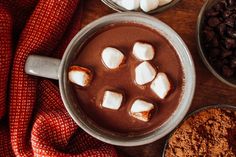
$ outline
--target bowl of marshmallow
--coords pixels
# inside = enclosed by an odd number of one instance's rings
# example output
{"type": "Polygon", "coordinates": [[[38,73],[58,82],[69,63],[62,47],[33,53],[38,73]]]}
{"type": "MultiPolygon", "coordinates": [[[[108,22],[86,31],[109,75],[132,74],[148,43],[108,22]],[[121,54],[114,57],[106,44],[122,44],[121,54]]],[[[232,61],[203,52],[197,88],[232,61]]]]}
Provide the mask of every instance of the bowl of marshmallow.
{"type": "Polygon", "coordinates": [[[150,14],[164,11],[165,10],[172,7],[173,6],[178,2],[181,0],[103,0],[101,1],[114,10],[118,12],[125,12],[129,11],[142,12],[150,14]]]}

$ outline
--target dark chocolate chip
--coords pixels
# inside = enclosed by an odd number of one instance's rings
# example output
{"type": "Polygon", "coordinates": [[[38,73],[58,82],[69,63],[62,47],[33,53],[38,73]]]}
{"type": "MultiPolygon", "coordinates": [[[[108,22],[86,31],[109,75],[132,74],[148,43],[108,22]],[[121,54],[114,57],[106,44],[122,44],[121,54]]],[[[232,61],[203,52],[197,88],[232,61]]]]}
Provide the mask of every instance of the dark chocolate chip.
{"type": "Polygon", "coordinates": [[[225,58],[231,55],[232,55],[232,51],[225,49],[224,48],[221,52],[221,58],[225,58]]]}
{"type": "Polygon", "coordinates": [[[203,32],[204,36],[206,41],[210,41],[215,37],[215,33],[213,31],[207,30],[203,32]]]}
{"type": "Polygon", "coordinates": [[[221,70],[223,66],[223,62],[220,60],[219,60],[214,63],[214,67],[218,70],[221,70]]]}
{"type": "Polygon", "coordinates": [[[209,27],[210,26],[206,26],[202,29],[205,31],[209,31],[207,30],[212,31],[213,31],[213,28],[209,27]]]}
{"type": "Polygon", "coordinates": [[[228,27],[229,26],[233,28],[235,23],[235,19],[232,17],[228,17],[230,18],[225,19],[225,23],[228,27]]]}
{"type": "Polygon", "coordinates": [[[226,31],[226,25],[224,23],[220,23],[222,24],[218,25],[218,28],[217,26],[219,34],[222,36],[224,36],[226,31]]]}
{"type": "Polygon", "coordinates": [[[232,38],[236,38],[236,31],[233,29],[229,29],[231,28],[227,29],[227,35],[232,38]]]}
{"type": "Polygon", "coordinates": [[[212,47],[219,47],[219,41],[216,37],[212,39],[211,42],[212,47]]]}
{"type": "Polygon", "coordinates": [[[206,49],[211,48],[210,44],[206,43],[205,42],[204,46],[206,49]]]}
{"type": "Polygon", "coordinates": [[[230,62],[231,69],[232,68],[236,68],[236,58],[232,58],[230,62]]]}
{"type": "Polygon", "coordinates": [[[208,19],[208,25],[211,27],[215,27],[221,23],[219,19],[216,17],[212,17],[208,19]]]}
{"type": "Polygon", "coordinates": [[[236,46],[236,40],[229,38],[225,38],[225,39],[224,43],[226,48],[228,49],[235,48],[236,46]]]}
{"type": "Polygon", "coordinates": [[[233,54],[236,58],[236,50],[234,50],[233,54]]]}
{"type": "Polygon", "coordinates": [[[230,17],[234,19],[236,18],[236,15],[235,10],[231,15],[230,17]]]}
{"type": "Polygon", "coordinates": [[[235,11],[236,10],[236,6],[229,6],[227,9],[231,11],[235,11]]]}
{"type": "Polygon", "coordinates": [[[210,17],[219,15],[219,11],[215,11],[214,9],[211,9],[207,11],[206,14],[207,17],[210,17]]]}
{"type": "Polygon", "coordinates": [[[232,13],[232,11],[231,10],[227,10],[223,12],[223,18],[228,18],[232,13]]]}
{"type": "Polygon", "coordinates": [[[221,51],[219,48],[212,48],[214,49],[210,50],[210,55],[209,53],[210,57],[216,57],[220,55],[221,51]]]}
{"type": "Polygon", "coordinates": [[[222,0],[217,3],[219,3],[224,6],[225,10],[228,6],[228,4],[227,0],[222,0]]]}
{"type": "Polygon", "coordinates": [[[228,6],[234,6],[236,4],[235,1],[236,0],[228,0],[228,6]]]}
{"type": "Polygon", "coordinates": [[[234,72],[235,71],[227,66],[223,66],[222,70],[223,74],[225,77],[229,77],[233,76],[234,72]]]}
{"type": "Polygon", "coordinates": [[[220,11],[223,12],[224,11],[227,4],[228,3],[221,2],[220,3],[216,3],[213,7],[216,11],[220,11]]]}
{"type": "Polygon", "coordinates": [[[222,63],[225,65],[228,65],[230,63],[228,59],[224,58],[226,59],[223,59],[222,63]]]}

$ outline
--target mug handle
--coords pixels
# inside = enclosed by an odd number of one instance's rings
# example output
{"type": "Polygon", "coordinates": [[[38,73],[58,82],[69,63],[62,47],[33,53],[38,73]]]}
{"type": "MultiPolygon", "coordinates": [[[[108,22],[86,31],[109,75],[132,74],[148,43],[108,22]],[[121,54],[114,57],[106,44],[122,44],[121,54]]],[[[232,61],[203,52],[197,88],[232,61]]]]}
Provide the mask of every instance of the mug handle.
{"type": "Polygon", "coordinates": [[[60,59],[52,58],[43,56],[35,55],[29,55],[26,61],[25,66],[25,70],[26,74],[47,78],[58,80],[59,78],[59,69],[61,61],[60,59]]]}

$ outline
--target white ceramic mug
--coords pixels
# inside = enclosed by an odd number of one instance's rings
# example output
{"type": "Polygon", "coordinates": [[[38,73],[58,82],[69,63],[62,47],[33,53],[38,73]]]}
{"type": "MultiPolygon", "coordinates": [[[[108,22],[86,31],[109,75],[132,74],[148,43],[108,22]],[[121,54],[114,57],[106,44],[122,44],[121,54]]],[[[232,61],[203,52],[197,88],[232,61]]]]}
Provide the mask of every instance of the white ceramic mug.
{"type": "Polygon", "coordinates": [[[182,120],[185,116],[191,104],[195,89],[195,68],[191,56],[187,47],[177,33],[168,26],[159,20],[153,17],[139,13],[132,13],[116,13],[101,18],[88,25],[84,28],[72,39],[65,52],[62,60],[33,55],[28,58],[25,66],[25,70],[27,74],[59,80],[60,93],[65,106],[70,115],[77,124],[90,135],[100,140],[110,144],[122,146],[136,146],[150,143],[163,137],[172,131],[182,120]],[[174,48],[181,61],[184,77],[184,83],[182,95],[180,99],[178,107],[175,111],[163,125],[151,132],[139,135],[120,135],[102,128],[92,121],[86,115],[80,107],[76,99],[71,92],[73,92],[68,80],[68,71],[70,64],[74,59],[76,57],[77,53],[89,37],[105,26],[118,23],[124,23],[124,22],[141,24],[147,27],[154,29],[166,38],[174,48]]]}

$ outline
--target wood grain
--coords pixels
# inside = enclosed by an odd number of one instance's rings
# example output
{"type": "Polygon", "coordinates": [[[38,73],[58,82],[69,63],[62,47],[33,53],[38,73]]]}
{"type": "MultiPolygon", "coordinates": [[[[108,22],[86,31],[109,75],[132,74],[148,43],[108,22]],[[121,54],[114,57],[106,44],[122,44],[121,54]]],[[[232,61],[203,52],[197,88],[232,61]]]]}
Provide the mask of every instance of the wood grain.
{"type": "MultiPolygon", "coordinates": [[[[172,8],[161,13],[152,15],[153,16],[161,20],[167,24],[171,27],[180,35],[187,45],[192,55],[195,65],[197,77],[197,81],[195,95],[192,104],[191,109],[188,111],[191,112],[203,106],[215,104],[227,104],[236,105],[236,89],[235,89],[224,84],[217,79],[210,73],[201,60],[197,50],[196,33],[196,28],[197,18],[200,10],[205,0],[181,0],[177,5],[172,8]]],[[[125,154],[125,156],[136,157],[160,157],[163,149],[166,137],[162,139],[151,144],[146,145],[137,147],[117,147],[119,151],[125,154]]],[[[82,26],[84,26],[96,19],[105,15],[111,14],[115,12],[103,4],[100,0],[85,0],[83,6],[84,4],[84,9],[82,22],[82,26]]]]}

